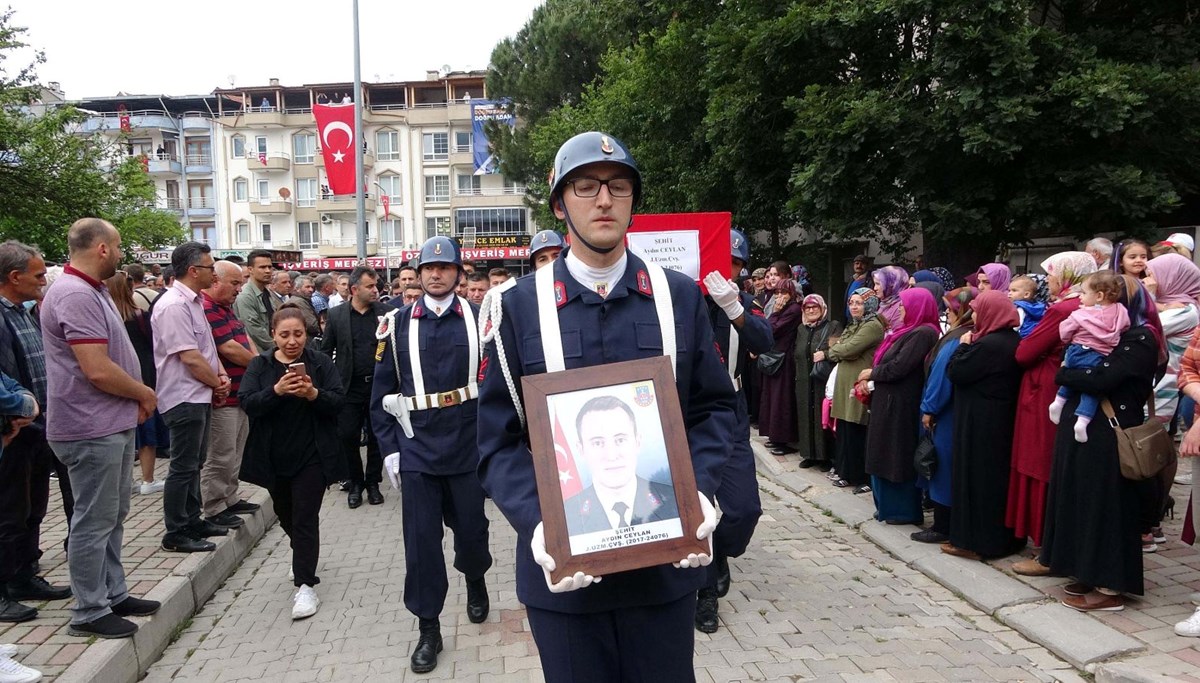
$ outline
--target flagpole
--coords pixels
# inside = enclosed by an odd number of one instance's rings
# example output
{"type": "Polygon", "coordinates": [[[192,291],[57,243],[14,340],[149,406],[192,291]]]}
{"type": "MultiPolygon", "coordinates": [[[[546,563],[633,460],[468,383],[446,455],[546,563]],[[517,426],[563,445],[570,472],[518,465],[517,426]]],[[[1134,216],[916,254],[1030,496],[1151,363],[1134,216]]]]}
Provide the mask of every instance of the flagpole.
{"type": "Polygon", "coordinates": [[[359,0],[353,0],[354,91],[355,129],[357,139],[352,140],[355,151],[356,225],[357,258],[363,262],[367,257],[366,232],[364,166],[364,157],[363,142],[365,138],[365,130],[363,126],[363,93],[361,79],[359,21],[359,0]]]}

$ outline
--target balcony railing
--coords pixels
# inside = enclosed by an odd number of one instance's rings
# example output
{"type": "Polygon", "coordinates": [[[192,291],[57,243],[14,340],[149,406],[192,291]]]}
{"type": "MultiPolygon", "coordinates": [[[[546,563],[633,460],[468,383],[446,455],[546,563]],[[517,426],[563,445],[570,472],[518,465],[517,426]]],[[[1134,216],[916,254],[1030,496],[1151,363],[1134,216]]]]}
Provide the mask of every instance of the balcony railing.
{"type": "Polygon", "coordinates": [[[187,166],[212,166],[212,158],[211,154],[187,154],[185,157],[187,166]]]}
{"type": "MultiPolygon", "coordinates": [[[[357,246],[359,242],[356,237],[332,237],[320,240],[320,244],[328,246],[340,248],[357,246]]],[[[365,242],[367,244],[378,244],[378,237],[373,235],[367,235],[365,242]]]]}
{"type": "Polygon", "coordinates": [[[526,188],[522,186],[511,186],[513,187],[491,188],[458,188],[456,194],[467,196],[523,196],[526,192],[526,188]]]}
{"type": "Polygon", "coordinates": [[[216,201],[214,197],[188,197],[188,209],[216,209],[216,201]]]}
{"type": "Polygon", "coordinates": [[[371,111],[387,111],[404,110],[408,108],[406,104],[402,103],[397,104],[373,104],[366,107],[371,111]]]}
{"type": "Polygon", "coordinates": [[[182,198],[176,197],[167,197],[165,198],[158,198],[155,202],[155,208],[166,210],[181,211],[184,207],[182,198]]]}

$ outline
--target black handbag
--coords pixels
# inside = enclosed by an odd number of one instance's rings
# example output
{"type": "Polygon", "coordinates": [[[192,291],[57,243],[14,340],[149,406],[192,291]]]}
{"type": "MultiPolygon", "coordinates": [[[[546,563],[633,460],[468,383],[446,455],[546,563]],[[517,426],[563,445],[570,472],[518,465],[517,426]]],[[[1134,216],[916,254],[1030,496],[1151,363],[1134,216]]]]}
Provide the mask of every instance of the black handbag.
{"type": "Polygon", "coordinates": [[[914,466],[918,474],[928,480],[932,480],[933,476],[937,469],[937,455],[936,448],[933,441],[932,433],[926,431],[921,437],[917,445],[914,456],[914,466]]]}
{"type": "Polygon", "coordinates": [[[758,356],[757,362],[760,372],[765,375],[777,375],[783,365],[784,357],[784,352],[778,351],[771,351],[763,353],[758,356]]]}
{"type": "Polygon", "coordinates": [[[821,383],[827,382],[833,370],[833,362],[826,360],[814,362],[810,371],[810,378],[821,383]]]}

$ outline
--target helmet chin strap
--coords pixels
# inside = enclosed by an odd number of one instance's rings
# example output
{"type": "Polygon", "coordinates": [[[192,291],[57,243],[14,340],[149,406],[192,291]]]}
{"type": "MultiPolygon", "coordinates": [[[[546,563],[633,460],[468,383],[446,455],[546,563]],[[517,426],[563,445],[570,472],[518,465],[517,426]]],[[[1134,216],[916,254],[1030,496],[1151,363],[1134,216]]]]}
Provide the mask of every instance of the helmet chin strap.
{"type": "Polygon", "coordinates": [[[615,250],[620,243],[606,248],[602,248],[594,245],[585,239],[575,227],[569,212],[565,206],[565,203],[560,198],[559,205],[565,215],[565,220],[572,235],[590,250],[599,254],[608,254],[615,250]]]}

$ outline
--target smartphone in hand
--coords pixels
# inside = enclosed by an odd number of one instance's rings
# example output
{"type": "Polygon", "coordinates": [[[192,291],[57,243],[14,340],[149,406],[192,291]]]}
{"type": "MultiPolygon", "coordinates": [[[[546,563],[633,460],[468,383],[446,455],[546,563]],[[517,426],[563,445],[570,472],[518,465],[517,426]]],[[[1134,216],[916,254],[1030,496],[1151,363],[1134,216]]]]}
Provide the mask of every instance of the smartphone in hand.
{"type": "Polygon", "coordinates": [[[288,364],[288,372],[300,376],[307,377],[308,373],[304,362],[300,362],[288,364]]]}

